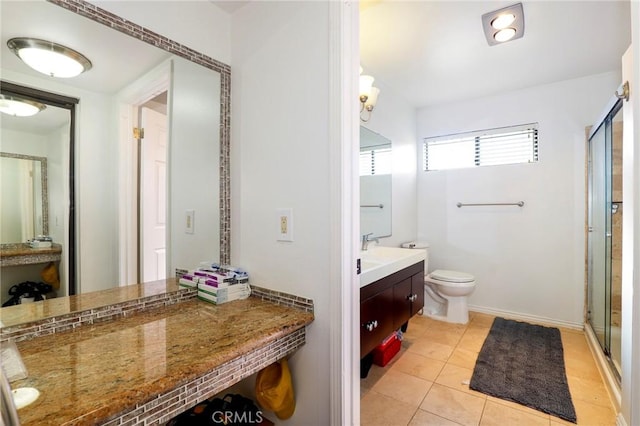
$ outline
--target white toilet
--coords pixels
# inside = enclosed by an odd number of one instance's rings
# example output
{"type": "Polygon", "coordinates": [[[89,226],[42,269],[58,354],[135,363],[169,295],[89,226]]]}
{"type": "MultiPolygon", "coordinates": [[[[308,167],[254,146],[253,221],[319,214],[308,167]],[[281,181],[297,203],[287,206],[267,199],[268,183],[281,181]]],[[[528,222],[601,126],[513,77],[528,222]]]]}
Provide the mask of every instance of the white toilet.
{"type": "Polygon", "coordinates": [[[473,291],[476,285],[474,276],[467,273],[449,270],[438,270],[428,273],[429,263],[429,245],[425,243],[417,243],[414,242],[402,244],[406,248],[422,249],[426,251],[426,255],[424,267],[425,269],[425,291],[423,315],[439,320],[454,323],[461,323],[463,324],[468,322],[468,309],[467,298],[473,291]]]}

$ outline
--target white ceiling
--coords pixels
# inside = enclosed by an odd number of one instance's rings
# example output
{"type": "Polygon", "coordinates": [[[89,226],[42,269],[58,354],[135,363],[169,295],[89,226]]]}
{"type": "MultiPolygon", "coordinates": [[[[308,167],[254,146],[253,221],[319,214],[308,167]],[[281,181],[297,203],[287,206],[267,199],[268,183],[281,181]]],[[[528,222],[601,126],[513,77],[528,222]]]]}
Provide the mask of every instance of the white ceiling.
{"type": "MultiPolygon", "coordinates": [[[[490,1],[415,1],[373,0],[361,2],[360,25],[361,64],[365,73],[374,77],[417,108],[495,94],[501,92],[616,70],[620,68],[621,57],[631,42],[629,1],[523,1],[525,28],[524,37],[501,45],[489,46],[482,31],[481,15],[511,5],[516,2],[490,1]]],[[[384,91],[380,92],[379,102],[384,102],[384,91]]]]}

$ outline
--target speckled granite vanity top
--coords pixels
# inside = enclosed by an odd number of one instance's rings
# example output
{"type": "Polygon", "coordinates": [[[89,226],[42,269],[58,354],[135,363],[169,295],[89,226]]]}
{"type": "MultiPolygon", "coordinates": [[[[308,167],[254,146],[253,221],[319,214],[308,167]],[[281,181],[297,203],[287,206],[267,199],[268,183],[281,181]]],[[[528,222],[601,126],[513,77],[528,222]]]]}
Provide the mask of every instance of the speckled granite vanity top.
{"type": "Polygon", "coordinates": [[[49,262],[50,261],[59,261],[61,257],[62,247],[60,244],[54,243],[48,248],[31,248],[27,243],[12,243],[8,244],[0,244],[0,266],[11,266],[32,264],[49,262]]]}
{"type": "Polygon", "coordinates": [[[48,318],[64,316],[78,312],[102,309],[121,303],[149,297],[170,295],[180,291],[176,279],[167,279],[109,289],[66,297],[53,298],[36,303],[12,306],[0,308],[0,319],[3,327],[11,327],[27,323],[43,322],[48,318]]]}
{"type": "MultiPolygon", "coordinates": [[[[118,417],[163,394],[180,388],[193,381],[228,363],[237,370],[243,369],[244,354],[267,347],[278,339],[300,330],[313,321],[313,313],[250,297],[246,300],[235,301],[218,306],[194,299],[101,323],[80,327],[74,330],[22,341],[17,344],[29,374],[28,378],[12,383],[12,388],[27,386],[36,387],[41,393],[38,401],[18,411],[22,425],[100,424],[118,417]]],[[[240,377],[241,370],[233,373],[240,377]]]]}

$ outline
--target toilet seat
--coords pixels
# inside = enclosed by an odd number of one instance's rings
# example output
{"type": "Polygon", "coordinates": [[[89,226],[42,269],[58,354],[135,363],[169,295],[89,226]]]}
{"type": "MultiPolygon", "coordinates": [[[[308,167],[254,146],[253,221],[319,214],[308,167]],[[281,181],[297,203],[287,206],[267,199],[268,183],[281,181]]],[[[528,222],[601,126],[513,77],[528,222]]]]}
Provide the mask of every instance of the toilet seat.
{"type": "Polygon", "coordinates": [[[462,272],[447,270],[436,270],[431,272],[428,277],[435,280],[450,283],[469,283],[474,281],[475,277],[470,274],[462,272]]]}

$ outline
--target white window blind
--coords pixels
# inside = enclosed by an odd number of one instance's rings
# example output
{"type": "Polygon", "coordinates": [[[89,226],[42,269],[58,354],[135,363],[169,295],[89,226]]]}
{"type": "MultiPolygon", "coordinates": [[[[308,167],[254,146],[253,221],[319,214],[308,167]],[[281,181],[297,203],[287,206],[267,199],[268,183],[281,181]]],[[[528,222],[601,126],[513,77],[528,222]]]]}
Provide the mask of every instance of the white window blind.
{"type": "Polygon", "coordinates": [[[360,151],[359,166],[360,172],[360,176],[374,175],[391,174],[392,170],[391,158],[391,148],[367,148],[360,151]]]}
{"type": "Polygon", "coordinates": [[[538,136],[537,123],[524,125],[430,138],[425,138],[423,145],[423,169],[427,171],[484,166],[538,162],[538,136]]]}

